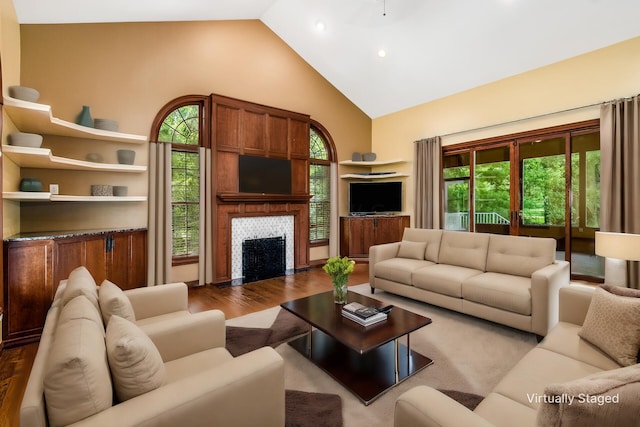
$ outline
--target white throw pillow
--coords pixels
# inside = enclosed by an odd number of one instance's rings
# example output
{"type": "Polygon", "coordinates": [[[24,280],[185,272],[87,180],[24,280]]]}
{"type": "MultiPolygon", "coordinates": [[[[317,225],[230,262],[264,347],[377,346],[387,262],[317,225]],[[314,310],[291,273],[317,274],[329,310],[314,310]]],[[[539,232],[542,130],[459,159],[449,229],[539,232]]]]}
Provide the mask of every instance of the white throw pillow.
{"type": "Polygon", "coordinates": [[[117,398],[122,402],[160,387],[164,383],[165,373],[165,367],[160,354],[150,338],[146,335],[133,323],[114,314],[110,319],[106,331],[106,343],[108,359],[117,398]]]}
{"type": "Polygon", "coordinates": [[[128,298],[118,286],[108,280],[104,280],[101,285],[98,292],[98,298],[103,321],[105,325],[108,325],[111,316],[116,315],[126,319],[132,322],[135,322],[135,316],[133,308],[128,298]]]}
{"type": "Polygon", "coordinates": [[[91,303],[99,310],[97,286],[93,277],[89,271],[83,265],[74,269],[70,274],[67,280],[66,287],[62,296],[62,305],[65,305],[74,298],[79,295],[83,295],[88,298],[91,303]]]}
{"type": "Polygon", "coordinates": [[[64,305],[60,311],[57,324],[58,326],[64,323],[78,319],[85,319],[93,321],[102,331],[104,337],[104,325],[103,320],[99,312],[88,299],[83,295],[79,295],[74,298],[64,305]]]}

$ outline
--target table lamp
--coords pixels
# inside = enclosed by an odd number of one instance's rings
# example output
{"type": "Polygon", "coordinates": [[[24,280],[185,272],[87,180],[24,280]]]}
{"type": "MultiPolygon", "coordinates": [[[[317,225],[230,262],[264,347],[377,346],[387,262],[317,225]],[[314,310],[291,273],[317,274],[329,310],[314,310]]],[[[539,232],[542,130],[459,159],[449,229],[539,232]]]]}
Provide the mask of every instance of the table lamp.
{"type": "MultiPolygon", "coordinates": [[[[618,285],[626,286],[626,265],[626,261],[640,261],[640,234],[605,232],[599,231],[595,233],[595,254],[607,258],[613,258],[619,260],[616,264],[625,267],[623,273],[619,276],[625,279],[616,279],[616,281],[622,280],[624,283],[610,283],[618,285]]],[[[606,268],[612,264],[608,264],[606,268]]]]}

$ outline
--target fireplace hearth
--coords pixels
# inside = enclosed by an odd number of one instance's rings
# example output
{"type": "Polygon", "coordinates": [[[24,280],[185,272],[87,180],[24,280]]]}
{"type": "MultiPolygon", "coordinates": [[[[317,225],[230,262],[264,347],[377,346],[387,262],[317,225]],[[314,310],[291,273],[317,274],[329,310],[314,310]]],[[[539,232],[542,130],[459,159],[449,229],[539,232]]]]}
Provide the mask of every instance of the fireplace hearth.
{"type": "Polygon", "coordinates": [[[285,275],[286,267],[286,239],[282,236],[277,237],[273,237],[253,239],[247,239],[242,242],[242,282],[246,283],[285,275]]]}

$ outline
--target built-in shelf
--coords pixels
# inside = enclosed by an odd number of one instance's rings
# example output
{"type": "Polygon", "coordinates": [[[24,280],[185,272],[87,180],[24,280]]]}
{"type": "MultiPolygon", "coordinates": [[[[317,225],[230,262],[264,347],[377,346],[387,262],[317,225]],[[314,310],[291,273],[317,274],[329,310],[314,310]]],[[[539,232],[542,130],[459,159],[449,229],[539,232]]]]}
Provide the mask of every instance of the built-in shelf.
{"type": "Polygon", "coordinates": [[[48,192],[3,192],[3,199],[8,200],[23,201],[27,202],[32,201],[70,202],[140,202],[148,200],[146,196],[85,196],[52,194],[48,192]]]}
{"type": "Polygon", "coordinates": [[[359,161],[347,160],[339,162],[340,165],[357,166],[367,167],[378,166],[389,165],[393,164],[404,163],[407,161],[403,159],[391,159],[393,160],[371,161],[359,161]]]}
{"type": "Polygon", "coordinates": [[[146,166],[100,163],[74,159],[54,156],[50,149],[44,148],[22,147],[18,146],[4,145],[3,148],[5,155],[20,167],[63,170],[98,171],[127,172],[141,173],[147,170],[146,166]]]}
{"type": "Polygon", "coordinates": [[[83,126],[57,118],[52,115],[51,106],[47,105],[20,100],[6,96],[4,99],[4,109],[18,129],[23,132],[34,133],[44,135],[52,135],[69,137],[87,139],[140,144],[147,142],[147,136],[122,133],[104,130],[83,126]]]}
{"type": "Polygon", "coordinates": [[[388,178],[406,177],[410,175],[403,173],[389,173],[387,174],[346,174],[340,175],[340,178],[347,179],[358,179],[371,180],[373,179],[378,180],[388,178]]]}

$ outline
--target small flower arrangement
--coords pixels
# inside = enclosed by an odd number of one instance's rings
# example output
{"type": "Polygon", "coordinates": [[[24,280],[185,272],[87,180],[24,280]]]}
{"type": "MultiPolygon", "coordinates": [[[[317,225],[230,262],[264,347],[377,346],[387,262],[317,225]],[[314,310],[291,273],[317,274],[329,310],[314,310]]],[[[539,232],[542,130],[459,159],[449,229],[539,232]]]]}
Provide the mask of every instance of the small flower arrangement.
{"type": "Polygon", "coordinates": [[[323,267],[323,269],[332,279],[334,290],[334,300],[336,303],[343,304],[347,302],[347,284],[349,276],[354,270],[355,261],[351,260],[347,257],[340,258],[339,255],[328,259],[326,263],[323,267]]]}

